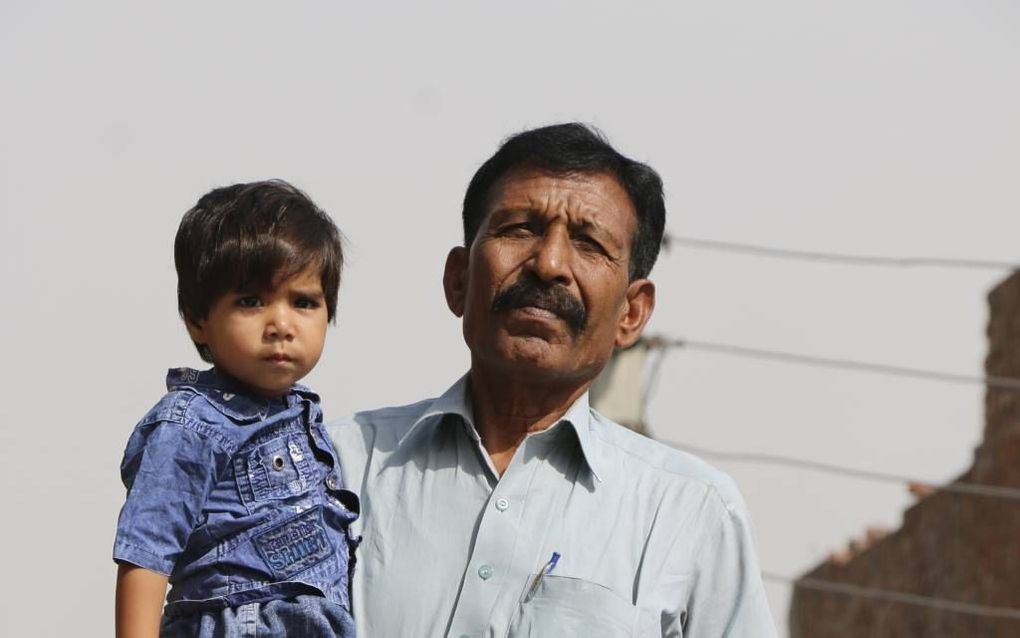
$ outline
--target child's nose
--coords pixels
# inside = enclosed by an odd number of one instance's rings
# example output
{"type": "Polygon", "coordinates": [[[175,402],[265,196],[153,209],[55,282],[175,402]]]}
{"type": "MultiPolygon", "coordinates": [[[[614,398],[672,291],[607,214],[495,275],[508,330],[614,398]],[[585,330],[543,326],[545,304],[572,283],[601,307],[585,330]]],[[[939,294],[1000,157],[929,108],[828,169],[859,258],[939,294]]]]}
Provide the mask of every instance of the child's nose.
{"type": "Polygon", "coordinates": [[[286,309],[277,309],[269,316],[266,326],[265,332],[267,337],[273,339],[289,339],[293,338],[293,325],[289,313],[286,309]]]}

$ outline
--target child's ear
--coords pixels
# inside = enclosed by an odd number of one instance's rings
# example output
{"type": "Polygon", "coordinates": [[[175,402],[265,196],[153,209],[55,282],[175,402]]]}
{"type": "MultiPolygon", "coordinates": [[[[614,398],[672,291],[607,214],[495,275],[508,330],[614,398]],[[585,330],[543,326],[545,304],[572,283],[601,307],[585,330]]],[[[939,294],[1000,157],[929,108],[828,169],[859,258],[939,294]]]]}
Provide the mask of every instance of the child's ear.
{"type": "Polygon", "coordinates": [[[192,341],[200,345],[206,345],[206,340],[204,336],[204,322],[195,322],[189,319],[185,319],[186,328],[192,341]]]}

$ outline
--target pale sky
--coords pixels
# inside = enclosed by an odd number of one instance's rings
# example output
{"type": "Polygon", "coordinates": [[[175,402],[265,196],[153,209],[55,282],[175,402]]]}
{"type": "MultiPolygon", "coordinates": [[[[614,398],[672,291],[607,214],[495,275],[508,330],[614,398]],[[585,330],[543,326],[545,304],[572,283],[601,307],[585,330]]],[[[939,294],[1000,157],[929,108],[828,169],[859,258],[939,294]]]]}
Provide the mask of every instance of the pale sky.
{"type": "MultiPolygon", "coordinates": [[[[200,364],[176,314],[172,240],[180,217],[207,189],[228,183],[280,176],[306,190],[337,222],[350,240],[338,325],[330,331],[323,361],[306,381],[322,393],[327,416],[437,395],[465,371],[468,360],[458,322],[446,309],[439,282],[446,251],[460,240],[459,205],[470,175],[506,135],[527,127],[566,120],[593,122],[624,153],[655,166],[665,180],[670,233],[791,248],[897,256],[940,256],[1020,261],[1020,5],[1009,0],[642,2],[395,3],[139,2],[0,2],[0,258],[6,282],[4,400],[0,408],[1,474],[6,497],[2,635],[110,635],[115,566],[110,559],[116,515],[124,495],[117,467],[133,424],[162,394],[166,367],[200,364]]],[[[675,248],[652,271],[660,296],[650,330],[659,334],[980,375],[984,351],[985,294],[1000,276],[993,272],[873,269],[779,261],[675,248]]],[[[670,355],[650,409],[651,428],[662,438],[723,450],[782,454],[935,480],[949,479],[968,467],[982,428],[981,389],[677,351],[670,355]]],[[[718,463],[735,477],[751,509],[763,569],[795,577],[872,524],[896,526],[909,499],[906,489],[775,468],[718,463]]],[[[769,584],[773,612],[784,631],[788,587],[769,584]]]]}

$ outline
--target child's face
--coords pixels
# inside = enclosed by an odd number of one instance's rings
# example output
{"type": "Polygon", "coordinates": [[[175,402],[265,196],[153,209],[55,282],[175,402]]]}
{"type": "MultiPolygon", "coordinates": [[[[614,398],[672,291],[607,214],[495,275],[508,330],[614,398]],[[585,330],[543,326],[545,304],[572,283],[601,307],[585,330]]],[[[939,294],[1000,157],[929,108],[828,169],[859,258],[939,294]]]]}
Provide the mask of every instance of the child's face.
{"type": "Polygon", "coordinates": [[[277,282],[272,290],[263,293],[229,292],[216,301],[206,319],[196,324],[188,323],[188,331],[195,342],[206,345],[216,366],[247,385],[254,391],[265,396],[282,396],[296,382],[307,374],[319,360],[323,348],[328,316],[318,269],[311,267],[292,278],[277,282]]]}

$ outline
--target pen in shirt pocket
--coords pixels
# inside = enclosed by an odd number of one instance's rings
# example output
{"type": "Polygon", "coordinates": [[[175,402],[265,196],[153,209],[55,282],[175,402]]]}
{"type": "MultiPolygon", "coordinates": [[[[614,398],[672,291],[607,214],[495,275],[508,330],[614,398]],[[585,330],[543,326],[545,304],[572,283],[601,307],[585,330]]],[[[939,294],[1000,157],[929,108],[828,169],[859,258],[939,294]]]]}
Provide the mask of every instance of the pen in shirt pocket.
{"type": "Polygon", "coordinates": [[[560,558],[560,554],[554,551],[549,560],[539,571],[535,576],[532,581],[525,598],[525,602],[530,601],[537,591],[543,579],[554,570],[560,558]]]}

